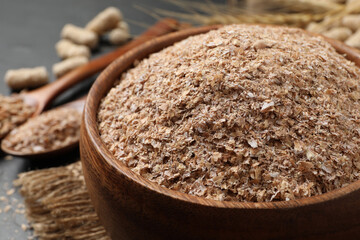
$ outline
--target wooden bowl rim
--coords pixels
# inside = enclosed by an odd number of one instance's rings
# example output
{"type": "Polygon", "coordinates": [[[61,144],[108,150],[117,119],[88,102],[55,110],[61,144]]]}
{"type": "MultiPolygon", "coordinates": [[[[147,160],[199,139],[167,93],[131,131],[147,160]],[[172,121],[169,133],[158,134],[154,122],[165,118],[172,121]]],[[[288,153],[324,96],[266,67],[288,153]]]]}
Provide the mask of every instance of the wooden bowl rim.
{"type": "MultiPolygon", "coordinates": [[[[196,204],[217,208],[252,209],[287,209],[322,203],[326,201],[335,200],[360,189],[360,179],[344,187],[330,191],[324,194],[287,201],[263,202],[247,202],[225,201],[219,201],[191,195],[163,187],[135,173],[120,161],[116,160],[107,148],[101,139],[98,131],[96,119],[98,108],[101,100],[111,88],[107,89],[104,93],[99,95],[98,90],[102,88],[102,83],[110,78],[112,83],[126,70],[118,70],[128,63],[127,69],[130,65],[128,60],[137,56],[147,50],[163,44],[174,39],[185,38],[198,34],[202,34],[212,30],[220,28],[222,25],[209,26],[187,29],[165,35],[151,40],[142,45],[131,50],[110,64],[99,76],[94,83],[89,92],[84,109],[83,120],[83,127],[87,134],[96,151],[102,156],[103,160],[118,172],[136,184],[162,195],[179,200],[196,204]]],[[[306,33],[315,36],[321,36],[333,46],[340,54],[344,54],[350,60],[355,61],[358,67],[360,63],[360,51],[348,46],[343,43],[336,40],[332,39],[300,29],[306,33]]],[[[250,24],[253,25],[260,25],[265,26],[262,24],[250,24]]],[[[172,43],[162,48],[173,45],[172,43]]]]}

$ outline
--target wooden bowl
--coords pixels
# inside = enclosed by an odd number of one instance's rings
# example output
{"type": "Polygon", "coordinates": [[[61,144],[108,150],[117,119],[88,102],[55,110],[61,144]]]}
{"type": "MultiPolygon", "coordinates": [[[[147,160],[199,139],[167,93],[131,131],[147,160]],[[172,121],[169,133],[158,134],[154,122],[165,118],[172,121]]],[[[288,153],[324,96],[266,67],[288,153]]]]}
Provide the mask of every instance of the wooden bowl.
{"type": "MultiPolygon", "coordinates": [[[[135,61],[143,58],[189,36],[204,33],[220,26],[213,26],[185,30],[155,39],[129,52],[112,63],[98,78],[92,87],[88,96],[84,112],[80,144],[81,156],[85,178],[89,193],[99,218],[110,235],[114,240],[121,239],[270,239],[360,239],[360,181],[354,182],[343,188],[332,191],[322,195],[295,200],[287,201],[256,203],[246,202],[224,202],[204,199],[164,188],[134,173],[122,163],[116,160],[103,143],[99,135],[96,122],[96,116],[100,101],[113,85],[114,81],[135,61]]],[[[358,51],[337,41],[325,38],[340,52],[359,65],[360,61],[360,55],[358,51]]]]}

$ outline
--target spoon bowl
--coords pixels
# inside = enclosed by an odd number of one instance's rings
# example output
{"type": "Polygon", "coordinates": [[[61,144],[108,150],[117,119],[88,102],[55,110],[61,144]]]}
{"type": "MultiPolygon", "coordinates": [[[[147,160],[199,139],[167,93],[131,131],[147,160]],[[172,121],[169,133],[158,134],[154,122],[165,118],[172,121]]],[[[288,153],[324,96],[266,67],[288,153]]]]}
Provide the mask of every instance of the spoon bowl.
{"type": "MultiPolygon", "coordinates": [[[[65,145],[60,146],[55,148],[46,149],[46,148],[42,151],[34,152],[28,151],[30,152],[25,152],[20,150],[16,150],[10,147],[8,143],[12,141],[13,136],[11,132],[1,141],[1,147],[2,151],[10,155],[26,158],[46,158],[55,156],[66,153],[72,150],[77,147],[78,147],[79,143],[79,139],[75,139],[65,145]]],[[[82,115],[84,105],[86,100],[86,96],[76,100],[68,103],[61,106],[50,111],[62,109],[74,109],[82,115]]],[[[43,115],[39,115],[30,120],[32,121],[37,121],[37,118],[39,118],[43,115]]],[[[44,136],[38,136],[39,139],[44,138],[44,136]]]]}

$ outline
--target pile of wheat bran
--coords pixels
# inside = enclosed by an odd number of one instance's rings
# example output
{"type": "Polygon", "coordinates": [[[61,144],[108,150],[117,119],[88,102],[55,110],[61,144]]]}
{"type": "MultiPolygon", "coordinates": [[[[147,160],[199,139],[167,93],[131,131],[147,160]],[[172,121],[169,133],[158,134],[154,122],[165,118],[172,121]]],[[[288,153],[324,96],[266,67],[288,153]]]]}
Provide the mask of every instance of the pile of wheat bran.
{"type": "Polygon", "coordinates": [[[102,101],[98,113],[98,127],[102,140],[117,159],[142,176],[167,188],[210,199],[233,201],[275,201],[296,199],[321,194],[346,185],[359,179],[360,167],[359,157],[360,151],[360,100],[359,82],[360,70],[336,51],[320,37],[309,36],[301,30],[288,28],[239,25],[233,25],[189,38],[150,56],[123,75],[120,82],[114,86],[102,101]]]}

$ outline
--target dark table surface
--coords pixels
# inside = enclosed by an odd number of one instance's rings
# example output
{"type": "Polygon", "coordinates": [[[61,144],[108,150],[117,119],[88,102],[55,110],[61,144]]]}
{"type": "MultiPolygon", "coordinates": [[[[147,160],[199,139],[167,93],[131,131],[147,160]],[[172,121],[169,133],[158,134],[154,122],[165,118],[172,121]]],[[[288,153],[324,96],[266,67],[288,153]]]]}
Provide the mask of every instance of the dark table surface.
{"type": "MultiPolygon", "coordinates": [[[[8,96],[11,92],[4,82],[3,78],[7,70],[25,67],[46,66],[53,82],[51,71],[52,64],[59,61],[54,48],[55,43],[59,40],[60,31],[66,23],[72,23],[79,26],[83,26],[99,12],[109,6],[115,6],[121,9],[125,19],[130,25],[131,33],[136,36],[145,30],[145,26],[149,26],[157,20],[137,7],[138,6],[148,9],[160,8],[165,9],[175,9],[174,5],[166,1],[158,0],[154,1],[138,0],[127,1],[123,0],[31,0],[0,0],[0,94],[8,96]]],[[[10,189],[14,188],[12,183],[21,172],[66,164],[79,158],[78,150],[54,159],[32,160],[20,158],[10,158],[0,151],[0,240],[11,239],[26,239],[31,235],[31,231],[22,231],[21,224],[28,224],[23,214],[15,209],[21,209],[22,198],[17,191],[8,195],[10,189]],[[8,206],[12,206],[7,212],[3,210],[8,206]]],[[[63,94],[55,101],[55,105],[68,101],[86,92],[96,77],[93,77],[63,94]]],[[[108,45],[100,48],[93,56],[97,56],[115,48],[108,45]]]]}

